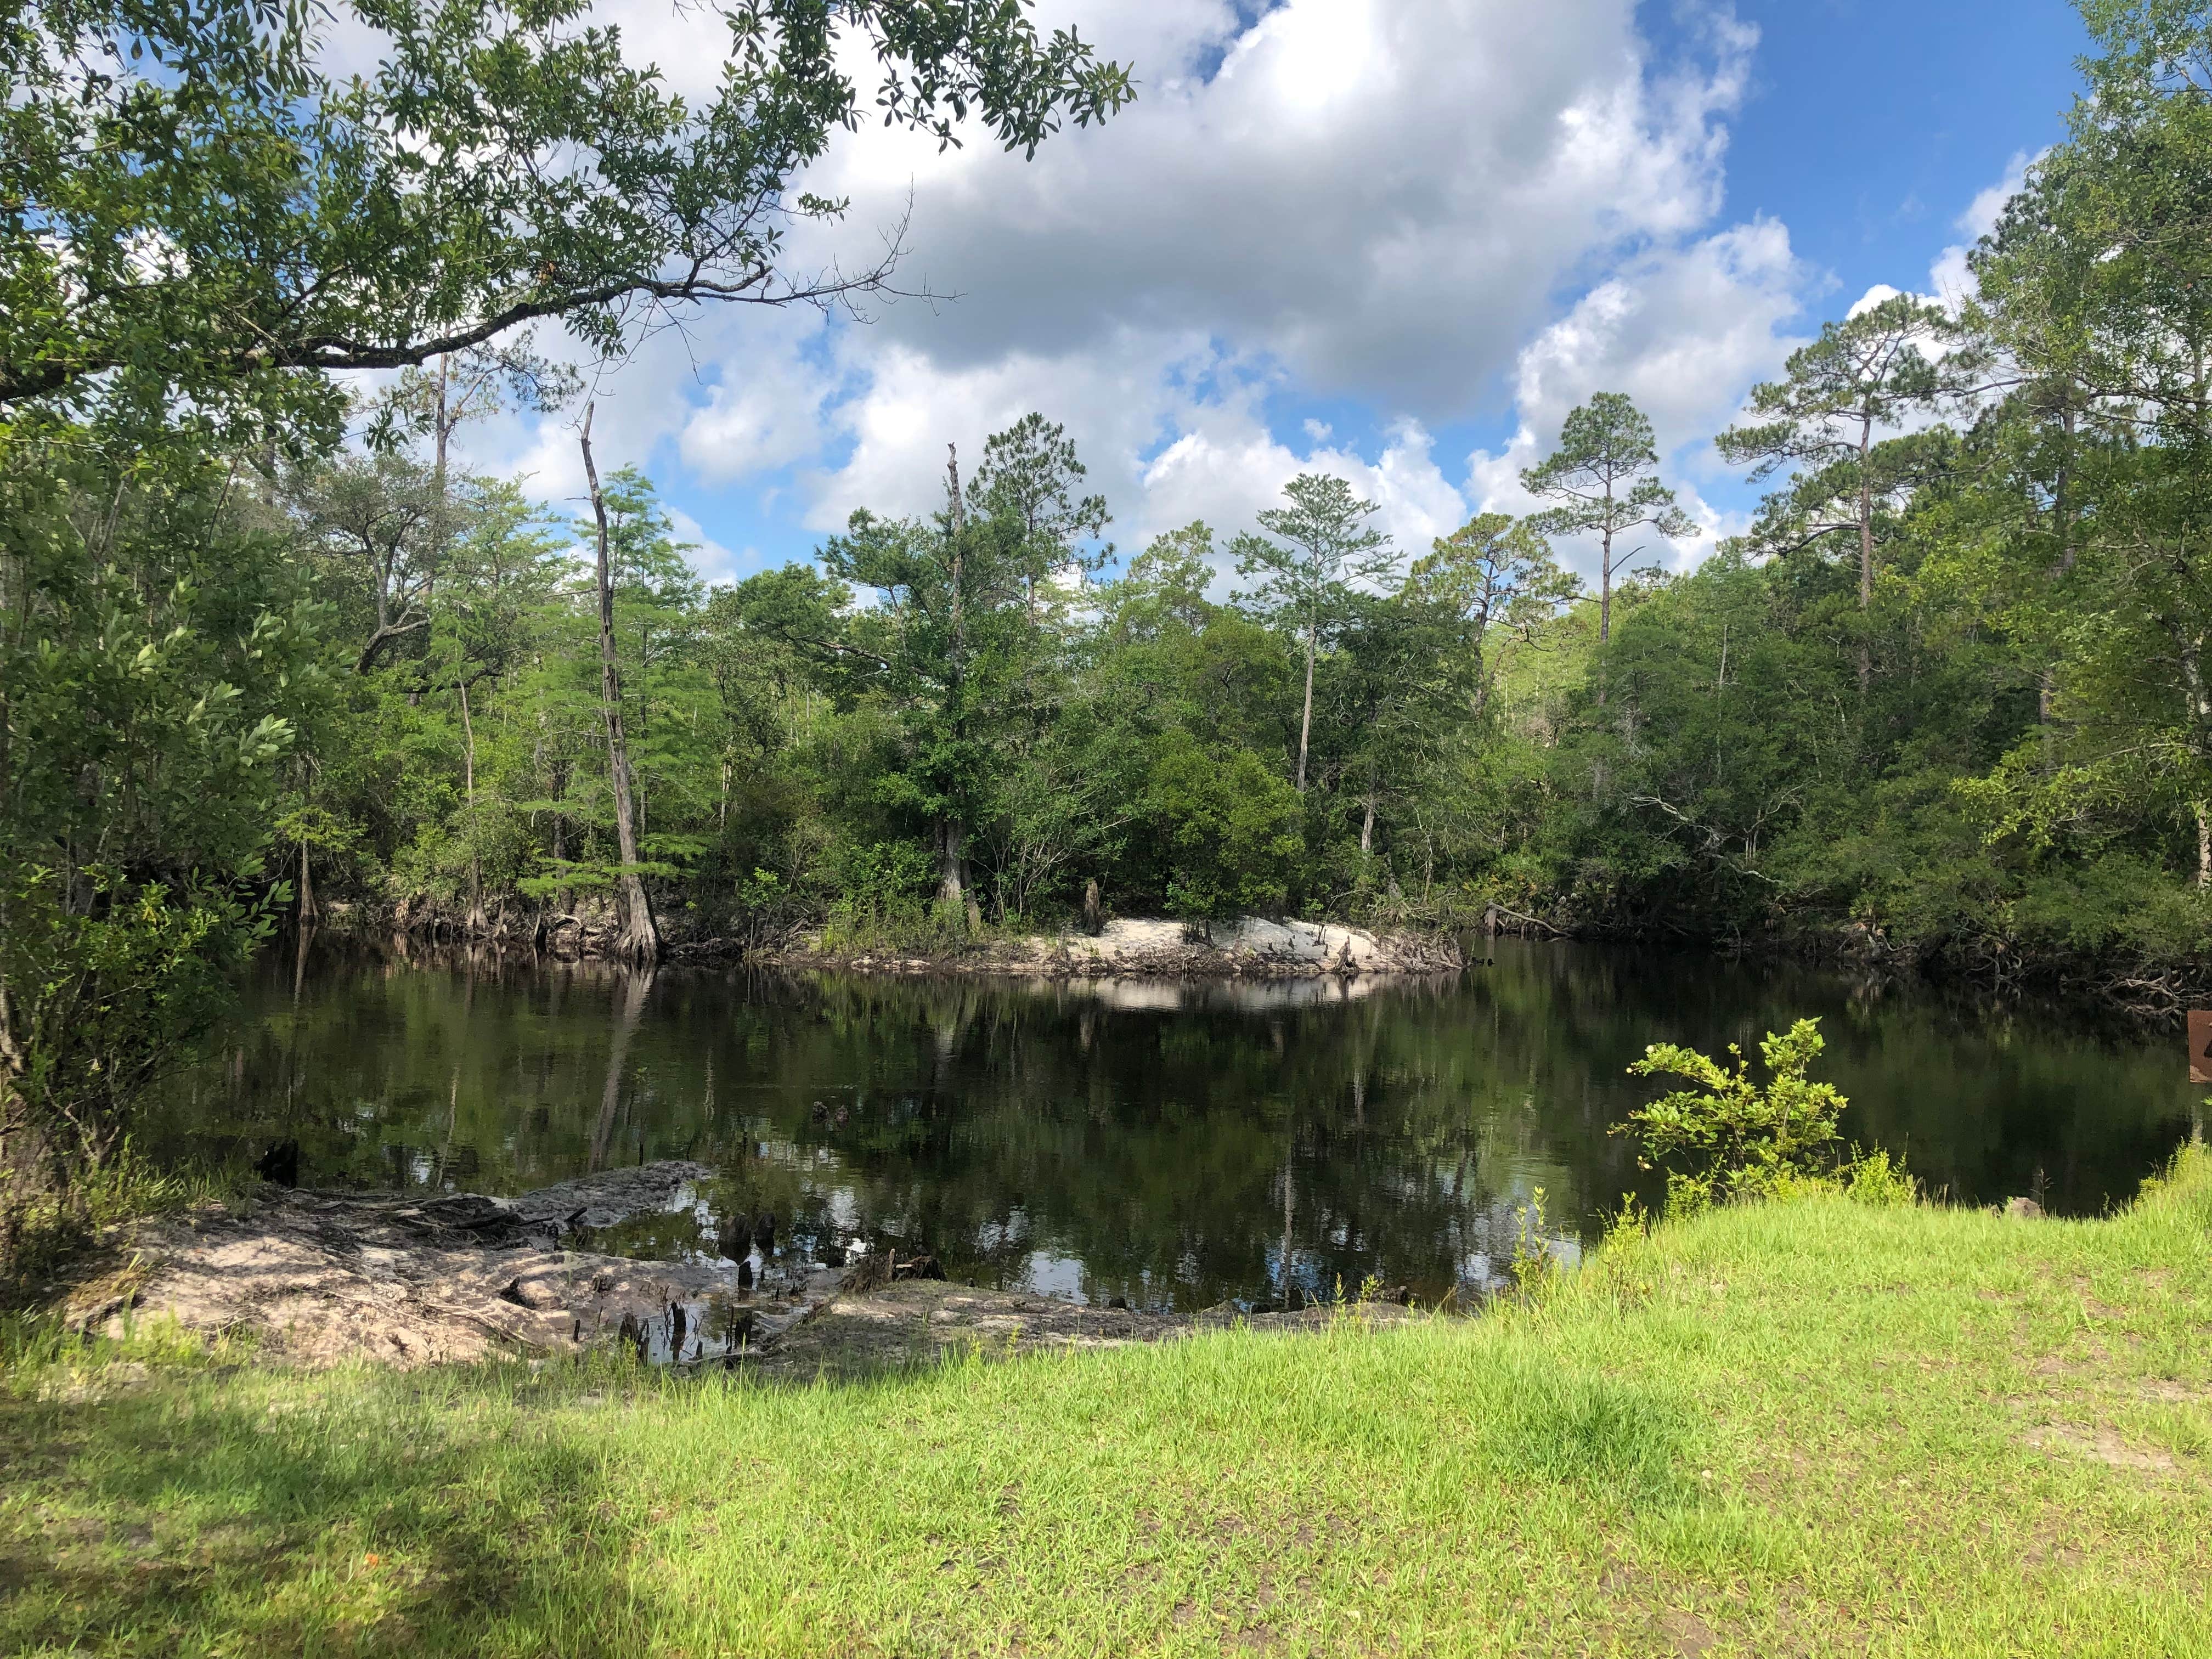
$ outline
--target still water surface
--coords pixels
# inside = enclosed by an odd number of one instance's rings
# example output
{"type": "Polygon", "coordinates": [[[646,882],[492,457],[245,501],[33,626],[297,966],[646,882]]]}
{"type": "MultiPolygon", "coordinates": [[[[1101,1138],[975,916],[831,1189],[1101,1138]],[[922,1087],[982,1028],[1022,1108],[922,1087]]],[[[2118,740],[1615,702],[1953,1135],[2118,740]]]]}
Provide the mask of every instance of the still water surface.
{"type": "Polygon", "coordinates": [[[664,969],[649,977],[479,956],[423,964],[325,946],[269,957],[220,1060],[183,1081],[156,1131],[161,1151],[255,1156],[273,1140],[297,1138],[305,1184],[518,1192],[618,1164],[691,1158],[717,1170],[676,1209],[602,1243],[643,1253],[713,1252],[715,1216],[774,1209],[795,1249],[866,1239],[935,1252],[955,1279],[1098,1301],[1179,1308],[1328,1297],[1372,1278],[1431,1297],[1495,1279],[1540,1208],[1550,1249],[1571,1258],[1632,1189],[1654,1199],[1664,1189],[1613,1127],[1659,1090],[1623,1070],[1650,1042],[1675,1040],[1712,1051],[1816,1013],[1830,1045],[1822,1073],[1850,1097],[1847,1135],[1901,1153],[1929,1188],[1974,1203],[2035,1191],[2056,1212],[2093,1214],[2128,1196],[2191,1130],[2192,1105],[2178,1037],[2099,1027],[2048,1011],[1983,1007],[1805,969],[1584,945],[1499,942],[1494,964],[1442,982],[1285,985],[1020,984],[664,969]]]}

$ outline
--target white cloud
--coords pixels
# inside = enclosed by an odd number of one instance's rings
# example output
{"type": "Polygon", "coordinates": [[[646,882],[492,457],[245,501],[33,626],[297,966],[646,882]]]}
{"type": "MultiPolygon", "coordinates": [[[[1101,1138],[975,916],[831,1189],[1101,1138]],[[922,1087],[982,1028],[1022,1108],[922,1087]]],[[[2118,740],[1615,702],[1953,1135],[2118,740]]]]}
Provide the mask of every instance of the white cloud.
{"type": "Polygon", "coordinates": [[[893,307],[881,327],[951,368],[1019,351],[1043,356],[1095,349],[1131,330],[1201,333],[1277,357],[1305,386],[1433,420],[1458,416],[1481,400],[1559,289],[1596,260],[1697,230],[1718,204],[1727,114],[1740,96],[1752,33],[1722,26],[1703,69],[1656,76],[1634,29],[1632,0],[1559,0],[1542,7],[1360,0],[1286,0],[1245,27],[1228,7],[1087,0],[1050,9],[1138,69],[1139,100],[1100,130],[1060,134],[1027,163],[981,142],[945,155],[911,136],[872,126],[833,153],[819,186],[854,200],[844,241],[914,207],[911,276],[963,298],[943,308],[893,307]],[[1211,80],[1196,71],[1215,52],[1222,61],[1211,80]]]}
{"type": "Polygon", "coordinates": [[[1976,293],[1976,283],[1966,262],[1973,245],[1994,228],[2008,201],[2024,186],[2027,169],[2042,158],[2043,152],[2033,156],[2022,151],[2013,155],[2001,180],[1979,191],[1954,225],[1966,240],[1946,247],[1932,264],[1929,276],[1929,293],[1954,310],[1976,293]]]}
{"type": "MultiPolygon", "coordinates": [[[[1039,25],[1069,23],[1137,70],[1139,101],[1100,129],[1058,134],[1028,163],[977,137],[955,151],[872,124],[835,145],[810,185],[854,203],[842,228],[806,228],[791,250],[801,266],[873,247],[876,231],[913,209],[906,278],[958,299],[889,306],[873,327],[734,310],[658,337],[598,391],[601,458],[678,464],[695,484],[750,495],[788,487],[793,514],[816,531],[839,527],[854,506],[924,512],[940,501],[947,441],[972,465],[981,437],[1034,408],[1066,424],[1119,517],[1110,533],[1125,549],[1195,516],[1233,532],[1300,470],[1337,471],[1376,501],[1400,545],[1418,551],[1480,505],[1520,506],[1516,479],[1571,406],[1598,389],[1627,391],[1652,416],[1671,459],[1704,465],[1689,446],[1723,422],[1747,385],[1779,365],[1790,320],[1814,282],[1775,222],[1717,227],[1729,117],[1741,98],[1756,32],[1711,7],[1694,60],[1657,64],[1635,28],[1635,0],[1561,0],[1540,7],[1474,0],[1281,0],[1254,19],[1224,0],[1045,0],[1039,25]],[[1504,449],[1439,466],[1431,431],[1513,407],[1522,431],[1504,449]],[[1338,405],[1369,410],[1382,429],[1363,454],[1338,405]]],[[[600,0],[596,14],[623,22],[633,57],[656,57],[690,95],[708,89],[722,39],[711,9],[672,9],[662,0],[600,0]]],[[[573,421],[489,425],[468,440],[478,463],[531,471],[549,498],[581,495],[573,421]]]]}
{"type": "MultiPolygon", "coordinates": [[[[1469,493],[1484,510],[1527,512],[1540,506],[1520,487],[1519,473],[1548,453],[1569,410],[1595,391],[1625,392],[1652,421],[1665,471],[1706,536],[1673,545],[1664,556],[1676,567],[1692,562],[1736,525],[1734,517],[1703,500],[1696,478],[1718,477],[1710,453],[1710,434],[1728,422],[1749,382],[1771,371],[1796,342],[1784,332],[1814,278],[1793,255],[1784,226],[1762,219],[1644,258],[1598,286],[1519,353],[1516,377],[1519,428],[1506,447],[1471,456],[1469,493]]],[[[1595,572],[1594,548],[1562,549],[1577,568],[1595,572]]]]}
{"type": "Polygon", "coordinates": [[[1516,368],[1516,406],[1524,424],[1550,440],[1570,409],[1596,390],[1626,392],[1653,421],[1662,452],[1671,452],[1705,435],[1731,410],[1747,379],[1768,368],[1790,343],[1781,334],[1815,279],[1793,255],[1786,228],[1773,220],[1759,220],[1635,261],[1593,290],[1519,354],[1516,368]]]}
{"type": "Polygon", "coordinates": [[[1764,222],[1705,235],[1720,198],[1727,116],[1739,98],[1755,33],[1712,11],[1703,64],[1656,69],[1634,29],[1631,0],[1576,0],[1538,9],[1460,3],[1413,9],[1379,0],[1286,0],[1247,27],[1227,6],[1092,3],[1057,7],[1107,52],[1137,64],[1141,100],[1100,132],[1061,135],[1027,165],[981,144],[944,155],[906,136],[873,130],[838,154],[822,186],[854,198],[856,225],[896,216],[913,193],[915,273],[963,298],[945,307],[895,307],[873,330],[841,340],[839,358],[862,388],[831,417],[850,434],[849,458],[809,477],[815,525],[835,524],[860,502],[914,511],[939,499],[946,441],[975,438],[1035,407],[1066,423],[1120,514],[1124,545],[1195,516],[1236,529],[1299,470],[1338,471],[1376,501],[1400,544],[1417,550],[1462,520],[1485,490],[1480,465],[1462,488],[1437,465],[1427,429],[1516,397],[1533,432],[1554,431],[1566,408],[1601,386],[1630,390],[1675,445],[1779,356],[1775,333],[1804,280],[1781,226],[1764,222]],[[1295,449],[1265,419],[1269,394],[1350,396],[1389,422],[1371,459],[1310,417],[1295,449]],[[1565,287],[1595,289],[1525,350],[1565,287]]]}
{"type": "Polygon", "coordinates": [[[672,507],[668,513],[678,542],[690,544],[689,557],[693,568],[711,584],[731,580],[748,566],[757,562],[755,550],[746,549],[742,553],[733,551],[714,538],[690,514],[672,507]]]}
{"type": "MultiPolygon", "coordinates": [[[[2023,151],[2014,153],[2001,179],[1978,191],[1966,208],[1954,222],[1953,228],[1963,234],[1964,240],[1947,246],[1930,264],[1927,291],[1918,297],[1943,304],[1954,314],[1978,290],[1968,261],[1976,244],[1994,228],[2008,201],[2024,187],[2026,171],[2041,158],[2042,151],[2033,156],[2023,151]]],[[[1855,317],[1905,291],[1888,283],[1874,283],[1848,308],[1847,316],[1855,317]]]]}
{"type": "Polygon", "coordinates": [[[817,454],[830,436],[824,405],[839,390],[838,377],[820,359],[827,323],[818,312],[805,311],[751,318],[752,327],[744,331],[753,349],[733,351],[720,358],[702,402],[690,408],[676,436],[684,463],[699,477],[718,485],[775,471],[817,454]]]}
{"type": "Polygon", "coordinates": [[[1430,435],[1409,419],[1392,431],[1374,461],[1342,448],[1316,447],[1301,454],[1274,440],[1258,421],[1231,410],[1199,419],[1146,467],[1141,482],[1150,519],[1147,535],[1200,518],[1227,532],[1249,527],[1255,509],[1279,503],[1282,487],[1301,471],[1342,477],[1361,498],[1377,502],[1376,526],[1391,536],[1398,552],[1416,555],[1465,520],[1470,511],[1466,495],[1447,480],[1434,459],[1430,435]]]}
{"type": "Polygon", "coordinates": [[[1879,283],[1872,285],[1846,309],[1846,319],[1855,319],[1892,299],[1899,297],[1904,291],[1890,284],[1879,283]]]}

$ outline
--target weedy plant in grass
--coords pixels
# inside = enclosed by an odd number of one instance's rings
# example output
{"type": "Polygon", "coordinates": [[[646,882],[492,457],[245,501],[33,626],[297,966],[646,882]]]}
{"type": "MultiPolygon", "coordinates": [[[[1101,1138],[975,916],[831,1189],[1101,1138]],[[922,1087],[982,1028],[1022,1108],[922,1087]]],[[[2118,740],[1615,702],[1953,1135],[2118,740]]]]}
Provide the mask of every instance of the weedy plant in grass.
{"type": "Polygon", "coordinates": [[[1804,1018],[1779,1036],[1769,1031],[1760,1044],[1760,1059],[1769,1076],[1763,1085],[1754,1080],[1740,1045],[1729,1045],[1730,1065],[1676,1044],[1655,1044],[1627,1068],[1632,1075],[1681,1077],[1695,1086],[1675,1091],[1632,1113],[1613,1133],[1641,1133],[1640,1168],[1667,1164],[1669,1213],[1687,1214],[1721,1202],[1838,1188],[1858,1200],[1879,1204],[1909,1202],[1917,1195],[1917,1183],[1886,1152],[1844,1151],[1838,1122],[1849,1101],[1832,1085],[1811,1079],[1808,1073],[1826,1048],[1815,1018],[1804,1018]]]}
{"type": "Polygon", "coordinates": [[[1509,1272],[1516,1291],[1525,1299],[1534,1299],[1553,1273],[1555,1264],[1546,1237],[1546,1191],[1541,1186],[1532,1188],[1529,1203],[1516,1209],[1514,1249],[1509,1272]]]}

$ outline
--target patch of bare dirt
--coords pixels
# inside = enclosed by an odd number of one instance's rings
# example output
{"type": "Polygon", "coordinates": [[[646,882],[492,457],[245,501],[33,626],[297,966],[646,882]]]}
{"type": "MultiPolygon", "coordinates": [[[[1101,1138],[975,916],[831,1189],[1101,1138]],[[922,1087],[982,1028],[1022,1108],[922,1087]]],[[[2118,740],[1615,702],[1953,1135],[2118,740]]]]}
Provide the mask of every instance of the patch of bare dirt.
{"type": "Polygon", "coordinates": [[[2135,1389],[2136,1397],[2146,1401],[2166,1404],[2185,1404],[2203,1403],[2212,1400],[2212,1394],[2167,1379],[2153,1379],[2140,1382],[2135,1389]]]}
{"type": "Polygon", "coordinates": [[[2042,1449],[2064,1452],[2118,1468],[2152,1473],[2170,1472],[2177,1467],[2175,1459],[2162,1450],[2133,1445],[2108,1426],[2087,1427],[2053,1424],[2028,1435],[2029,1443],[2042,1449]]]}
{"type": "Polygon", "coordinates": [[[1719,1640],[1717,1633],[1697,1613],[1683,1609],[1669,1610],[1660,1620],[1661,1630],[1671,1644],[1669,1651],[1690,1659],[1708,1652],[1719,1640]]]}

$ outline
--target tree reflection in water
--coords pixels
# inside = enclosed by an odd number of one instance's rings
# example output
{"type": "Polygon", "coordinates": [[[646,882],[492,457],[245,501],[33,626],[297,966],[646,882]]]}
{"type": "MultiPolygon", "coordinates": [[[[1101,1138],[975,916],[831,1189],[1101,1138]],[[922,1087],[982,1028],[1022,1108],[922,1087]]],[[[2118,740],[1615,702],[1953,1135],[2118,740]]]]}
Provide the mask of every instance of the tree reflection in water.
{"type": "Polygon", "coordinates": [[[1495,965],[1439,982],[1043,983],[759,974],[665,967],[647,979],[604,964],[550,964],[481,951],[407,963],[332,946],[272,954],[223,1053],[177,1086],[149,1137],[158,1151],[256,1154],[270,1141],[297,1138],[307,1182],[526,1190],[610,1164],[690,1157],[717,1170],[682,1211],[635,1224],[617,1243],[635,1250],[713,1250],[719,1217],[774,1210],[798,1249],[860,1237],[937,1254],[955,1278],[1156,1307],[1328,1298],[1372,1279],[1431,1298],[1505,1271],[1532,1190],[1541,1187],[1555,1252],[1571,1259],[1629,1190],[1656,1200],[1663,1188],[1611,1129],[1650,1091],[1623,1070],[1650,1041],[1747,1044],[1801,1012],[1822,1015],[1829,1075],[1854,1099],[1845,1133],[1902,1152],[1925,1182],[1958,1200],[1986,1203],[2039,1184],[2052,1208],[2091,1213],[2126,1194],[2187,1133],[2191,1101],[2176,1045],[2156,1034],[2098,1030],[2047,1011],[1983,1006],[1795,969],[1594,946],[1499,942],[1495,965]]]}

